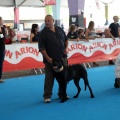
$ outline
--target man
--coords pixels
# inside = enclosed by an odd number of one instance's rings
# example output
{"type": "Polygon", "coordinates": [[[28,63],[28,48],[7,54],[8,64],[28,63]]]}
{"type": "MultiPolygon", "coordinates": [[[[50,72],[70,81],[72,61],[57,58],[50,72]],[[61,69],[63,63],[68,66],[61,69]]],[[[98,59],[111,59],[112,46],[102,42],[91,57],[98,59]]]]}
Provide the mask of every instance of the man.
{"type": "MultiPolygon", "coordinates": [[[[110,24],[109,28],[110,32],[110,38],[111,36],[114,40],[116,37],[120,37],[120,27],[118,23],[119,19],[118,16],[114,16],[113,18],[114,22],[110,24]]],[[[114,64],[112,60],[111,61],[110,59],[109,64],[114,64]]]]}
{"type": "MultiPolygon", "coordinates": [[[[55,58],[62,59],[64,66],[67,66],[67,53],[68,41],[64,31],[63,30],[63,29],[57,26],[54,26],[54,20],[52,16],[51,15],[47,15],[45,18],[45,25],[44,29],[40,32],[40,38],[38,42],[39,47],[39,51],[42,53],[43,57],[43,61],[45,65],[45,76],[44,89],[44,93],[43,98],[44,96],[44,102],[47,103],[52,101],[50,99],[52,95],[52,91],[54,83],[54,76],[52,66],[52,59],[55,58]]],[[[61,92],[59,88],[59,92],[58,94],[60,98],[61,92]]]]}

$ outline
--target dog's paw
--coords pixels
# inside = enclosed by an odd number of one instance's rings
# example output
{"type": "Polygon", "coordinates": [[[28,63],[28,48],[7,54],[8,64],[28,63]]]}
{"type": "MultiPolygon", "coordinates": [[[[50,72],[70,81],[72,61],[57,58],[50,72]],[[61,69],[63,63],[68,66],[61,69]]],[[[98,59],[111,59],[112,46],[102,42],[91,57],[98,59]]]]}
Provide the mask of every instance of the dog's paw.
{"type": "Polygon", "coordinates": [[[73,98],[78,98],[78,95],[74,95],[76,96],[73,96],[73,98]]]}
{"type": "Polygon", "coordinates": [[[65,101],[66,100],[61,100],[60,103],[64,103],[65,101]]]}
{"type": "Polygon", "coordinates": [[[68,100],[67,96],[66,98],[62,98],[60,102],[61,103],[63,103],[68,100]]]}
{"type": "Polygon", "coordinates": [[[94,98],[94,95],[91,95],[91,98],[94,98]]]}

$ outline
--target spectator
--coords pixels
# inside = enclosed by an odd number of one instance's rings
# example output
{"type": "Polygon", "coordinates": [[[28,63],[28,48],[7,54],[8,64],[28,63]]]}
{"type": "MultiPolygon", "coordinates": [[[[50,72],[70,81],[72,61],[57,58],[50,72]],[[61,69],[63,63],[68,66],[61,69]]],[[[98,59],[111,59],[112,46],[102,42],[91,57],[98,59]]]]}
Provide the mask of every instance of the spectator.
{"type": "Polygon", "coordinates": [[[70,25],[68,34],[67,35],[67,36],[69,40],[73,40],[78,41],[79,40],[77,31],[76,30],[76,25],[72,24],[73,25],[70,25]]]}
{"type": "MultiPolygon", "coordinates": [[[[40,32],[40,38],[38,42],[39,47],[39,51],[42,53],[43,57],[43,61],[45,65],[45,78],[44,89],[44,93],[43,98],[44,96],[44,102],[47,103],[51,102],[52,91],[54,82],[54,75],[52,67],[52,59],[55,58],[61,59],[63,62],[64,66],[67,66],[67,53],[68,41],[66,36],[65,33],[61,27],[55,26],[54,25],[54,20],[52,16],[51,15],[47,15],[45,18],[45,25],[44,29],[40,32]]],[[[59,87],[59,91],[58,96],[61,97],[62,93],[60,92],[62,92],[60,88],[59,87]]]]}
{"type": "Polygon", "coordinates": [[[5,42],[4,44],[5,38],[5,28],[3,26],[3,22],[4,24],[2,17],[0,17],[0,83],[1,83],[5,82],[2,80],[2,73],[3,63],[5,55],[5,42]]]}
{"type": "Polygon", "coordinates": [[[38,33],[39,35],[39,28],[38,24],[32,24],[32,26],[30,36],[30,43],[34,43],[38,42],[39,37],[38,33]]]}
{"type": "MultiPolygon", "coordinates": [[[[114,22],[110,24],[109,29],[110,32],[109,33],[111,38],[115,39],[116,37],[120,37],[120,27],[118,23],[119,19],[118,16],[114,16],[113,18],[114,22]]],[[[109,64],[111,65],[115,65],[114,64],[112,60],[109,60],[109,64]]]]}
{"type": "Polygon", "coordinates": [[[94,26],[94,21],[90,21],[87,29],[86,30],[85,35],[86,39],[90,39],[94,40],[96,38],[101,38],[101,36],[97,35],[95,32],[95,27],[94,29],[95,24],[94,26]]]}
{"type": "Polygon", "coordinates": [[[11,42],[12,44],[12,38],[16,35],[13,29],[10,28],[10,26],[7,26],[7,32],[8,30],[7,35],[11,42]]]}
{"type": "Polygon", "coordinates": [[[110,38],[111,36],[114,40],[116,37],[120,37],[120,25],[118,23],[119,19],[118,16],[114,16],[113,18],[114,22],[110,24],[109,28],[110,32],[110,38]]]}
{"type": "MultiPolygon", "coordinates": [[[[32,26],[30,36],[30,43],[38,43],[39,37],[39,28],[38,24],[32,24],[32,26]]],[[[32,71],[36,73],[37,75],[37,72],[41,71],[37,68],[29,70],[32,71]]]]}
{"type": "MultiPolygon", "coordinates": [[[[94,25],[94,21],[90,21],[87,29],[86,28],[85,37],[86,39],[90,39],[94,40],[96,38],[100,38],[100,36],[95,33],[94,25]]],[[[93,66],[96,66],[94,67],[99,66],[96,62],[95,62],[93,62],[93,66]]]]}
{"type": "Polygon", "coordinates": [[[79,40],[85,40],[84,29],[80,29],[79,28],[78,33],[79,40]]]}

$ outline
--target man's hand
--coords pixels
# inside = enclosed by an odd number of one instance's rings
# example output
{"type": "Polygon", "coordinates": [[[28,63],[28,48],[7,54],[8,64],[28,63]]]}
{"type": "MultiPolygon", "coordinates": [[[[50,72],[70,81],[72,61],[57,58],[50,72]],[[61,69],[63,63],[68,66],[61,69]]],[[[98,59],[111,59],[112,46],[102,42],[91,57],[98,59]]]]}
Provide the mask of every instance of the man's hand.
{"type": "Polygon", "coordinates": [[[64,54],[67,54],[67,47],[64,51],[64,54]]]}
{"type": "Polygon", "coordinates": [[[50,58],[47,58],[48,63],[52,64],[52,58],[48,57],[50,58]]]}
{"type": "Polygon", "coordinates": [[[42,50],[40,51],[45,58],[48,62],[48,63],[52,64],[52,58],[51,58],[47,55],[46,50],[42,50]]]}

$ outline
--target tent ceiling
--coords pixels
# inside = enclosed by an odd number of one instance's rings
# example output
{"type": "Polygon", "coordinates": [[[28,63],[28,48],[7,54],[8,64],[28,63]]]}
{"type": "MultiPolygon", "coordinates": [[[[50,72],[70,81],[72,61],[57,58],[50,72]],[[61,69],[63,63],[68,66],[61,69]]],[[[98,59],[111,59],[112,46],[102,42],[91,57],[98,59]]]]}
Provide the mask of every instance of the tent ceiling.
{"type": "Polygon", "coordinates": [[[44,0],[0,0],[0,6],[3,7],[22,7],[20,6],[25,7],[44,7],[45,6],[43,2],[42,1],[44,0]]]}
{"type": "MultiPolygon", "coordinates": [[[[45,0],[0,0],[0,7],[44,7],[45,6],[43,2],[45,0]]],[[[102,2],[106,4],[107,2],[109,4],[115,1],[120,1],[118,0],[99,0],[97,1],[102,2]]],[[[68,0],[61,0],[62,2],[61,1],[62,6],[65,6],[65,8],[68,0]]],[[[86,2],[88,1],[90,0],[86,0],[86,2]]]]}

